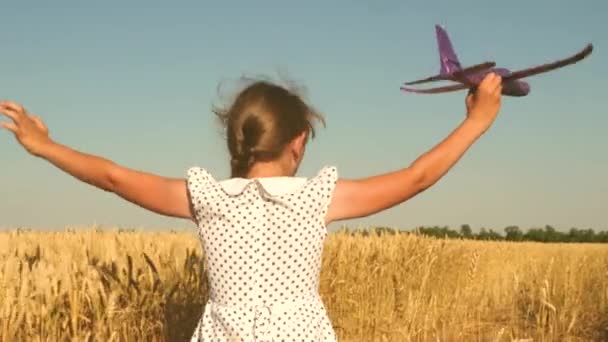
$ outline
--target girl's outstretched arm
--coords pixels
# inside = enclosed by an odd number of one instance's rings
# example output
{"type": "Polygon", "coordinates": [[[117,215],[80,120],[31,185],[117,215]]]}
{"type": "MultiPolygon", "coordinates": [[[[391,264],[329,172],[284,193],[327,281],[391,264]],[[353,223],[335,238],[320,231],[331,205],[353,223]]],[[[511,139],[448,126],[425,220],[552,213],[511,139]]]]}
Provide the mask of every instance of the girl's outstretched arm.
{"type": "Polygon", "coordinates": [[[353,180],[338,180],[325,220],[327,224],[333,221],[367,216],[392,207],[409,199],[433,185],[448,172],[451,167],[455,164],[475,141],[489,128],[495,119],[500,107],[500,99],[502,88],[502,78],[493,73],[487,75],[477,89],[474,95],[469,94],[466,99],[467,109],[467,118],[445,139],[429,151],[422,155],[407,168],[392,172],[363,179],[353,180]]]}
{"type": "Polygon", "coordinates": [[[4,101],[0,103],[0,113],[10,118],[13,122],[1,122],[0,126],[14,133],[18,141],[30,154],[47,160],[57,167],[78,179],[106,191],[112,192],[125,199],[144,208],[163,215],[175,217],[192,219],[192,215],[185,180],[167,178],[122,167],[107,159],[79,152],[68,147],[54,142],[49,136],[47,127],[37,116],[29,115],[23,107],[12,102],[4,101]]]}

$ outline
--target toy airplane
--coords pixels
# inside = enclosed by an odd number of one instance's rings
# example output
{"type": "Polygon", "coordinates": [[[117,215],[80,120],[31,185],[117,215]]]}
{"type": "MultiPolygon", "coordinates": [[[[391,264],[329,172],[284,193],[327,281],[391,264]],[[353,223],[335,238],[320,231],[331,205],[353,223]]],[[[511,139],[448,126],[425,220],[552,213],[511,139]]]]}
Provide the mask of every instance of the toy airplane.
{"type": "Polygon", "coordinates": [[[432,94],[469,89],[474,90],[488,73],[494,72],[502,77],[503,83],[503,87],[502,94],[509,96],[524,96],[528,95],[530,88],[529,84],[519,79],[557,69],[577,62],[588,56],[593,51],[593,45],[589,44],[579,52],[567,58],[550,63],[516,71],[511,71],[504,68],[495,68],[495,62],[486,62],[464,68],[463,69],[453,48],[447,32],[440,26],[436,24],[436,33],[441,65],[439,74],[427,78],[405,83],[403,85],[412,85],[436,81],[449,81],[458,82],[459,84],[445,86],[427,89],[418,89],[402,86],[401,90],[407,92],[426,94],[432,94]]]}

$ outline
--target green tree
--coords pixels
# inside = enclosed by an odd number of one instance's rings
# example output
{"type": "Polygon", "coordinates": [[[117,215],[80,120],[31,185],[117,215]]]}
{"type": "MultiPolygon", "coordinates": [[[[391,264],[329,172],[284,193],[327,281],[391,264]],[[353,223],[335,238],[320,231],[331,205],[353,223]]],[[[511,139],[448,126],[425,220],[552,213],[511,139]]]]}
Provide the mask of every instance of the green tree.
{"type": "Polygon", "coordinates": [[[530,241],[543,242],[545,241],[545,233],[543,229],[535,228],[530,228],[524,235],[524,240],[530,241]]]}
{"type": "Polygon", "coordinates": [[[488,232],[488,239],[491,240],[503,240],[504,238],[497,232],[492,229],[491,228],[488,232]]]}
{"type": "Polygon", "coordinates": [[[467,224],[463,224],[460,228],[460,235],[465,238],[471,238],[473,235],[471,227],[467,224]]]}
{"type": "Polygon", "coordinates": [[[546,225],[544,231],[544,241],[549,242],[556,242],[563,241],[562,237],[560,232],[556,231],[552,226],[548,225],[546,225]]]}
{"type": "Polygon", "coordinates": [[[518,226],[509,226],[504,229],[505,233],[505,239],[511,241],[522,241],[524,237],[523,233],[518,226]]]}

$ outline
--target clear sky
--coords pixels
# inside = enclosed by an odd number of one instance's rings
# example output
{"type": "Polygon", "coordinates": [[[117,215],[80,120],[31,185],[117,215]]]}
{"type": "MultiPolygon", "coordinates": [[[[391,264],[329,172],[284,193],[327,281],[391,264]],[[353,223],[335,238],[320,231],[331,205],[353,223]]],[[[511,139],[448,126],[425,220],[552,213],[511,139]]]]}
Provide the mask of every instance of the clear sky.
{"type": "MultiPolygon", "coordinates": [[[[327,125],[309,145],[299,176],[312,176],[324,165],[337,165],[342,178],[364,177],[405,167],[451,132],[465,115],[464,92],[432,96],[403,94],[398,90],[402,82],[432,75],[439,70],[433,24],[444,24],[464,65],[488,60],[515,69],[542,63],[574,53],[590,41],[596,46],[593,54],[580,64],[529,79],[533,90],[527,98],[507,98],[494,126],[437,185],[410,201],[380,214],[346,223],[351,226],[384,225],[407,229],[422,225],[472,226],[499,229],[515,224],[525,228],[550,224],[562,230],[570,227],[608,229],[608,101],[605,94],[608,59],[602,54],[608,40],[605,24],[608,14],[607,1],[591,0],[580,3],[565,0],[457,1],[337,0],[333,1],[96,1],[23,2],[0,0],[2,11],[0,23],[0,97],[20,102],[45,120],[55,140],[79,150],[108,158],[122,165],[174,177],[183,177],[188,166],[204,166],[221,179],[229,175],[228,154],[210,110],[219,81],[247,74],[275,75],[281,69],[308,88],[310,101],[326,115],[327,125]]],[[[187,221],[161,217],[71,178],[45,161],[28,156],[7,131],[0,132],[0,227],[23,226],[45,228],[93,224],[139,227],[194,227],[187,221]]]]}

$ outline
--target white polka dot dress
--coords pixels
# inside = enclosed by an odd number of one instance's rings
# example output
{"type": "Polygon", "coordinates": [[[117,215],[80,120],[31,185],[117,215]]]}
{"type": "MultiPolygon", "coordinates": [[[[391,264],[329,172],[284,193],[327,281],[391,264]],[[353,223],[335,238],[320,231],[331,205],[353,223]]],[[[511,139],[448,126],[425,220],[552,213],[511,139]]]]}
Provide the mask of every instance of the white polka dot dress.
{"type": "Polygon", "coordinates": [[[233,178],[217,182],[204,168],[193,167],[188,170],[187,185],[199,231],[199,235],[208,265],[209,299],[191,341],[337,341],[337,337],[318,292],[323,246],[327,231],[324,220],[338,176],[336,167],[325,166],[314,178],[284,177],[254,178],[233,178]]]}

